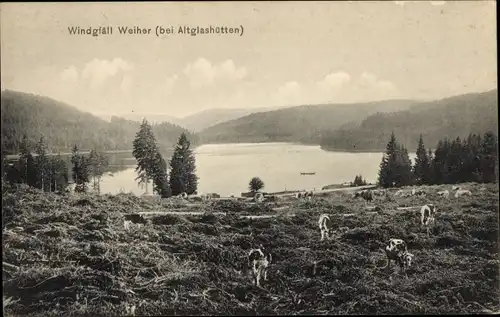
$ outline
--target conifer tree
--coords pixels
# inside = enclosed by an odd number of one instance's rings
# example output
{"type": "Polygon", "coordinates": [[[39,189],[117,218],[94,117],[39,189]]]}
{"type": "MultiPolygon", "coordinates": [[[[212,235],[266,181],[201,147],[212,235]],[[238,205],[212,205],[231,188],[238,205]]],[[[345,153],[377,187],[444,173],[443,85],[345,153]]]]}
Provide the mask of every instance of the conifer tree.
{"type": "Polygon", "coordinates": [[[65,160],[64,160],[59,153],[57,156],[51,158],[50,163],[51,167],[50,171],[51,175],[50,180],[51,178],[51,188],[55,191],[63,191],[66,187],[68,183],[68,168],[65,160]]]}
{"type": "Polygon", "coordinates": [[[167,164],[166,162],[158,151],[155,155],[155,158],[153,166],[153,190],[163,198],[167,198],[171,196],[171,191],[170,186],[168,181],[167,168],[167,164]]]}
{"type": "Polygon", "coordinates": [[[50,184],[49,175],[50,177],[49,161],[47,157],[45,145],[43,136],[41,136],[36,146],[35,151],[37,155],[35,159],[36,172],[37,180],[37,187],[44,191],[48,189],[50,191],[50,187],[45,186],[50,184]]]}
{"type": "Polygon", "coordinates": [[[407,149],[397,143],[394,133],[392,133],[386,148],[386,152],[383,157],[380,166],[378,182],[383,187],[396,187],[410,185],[412,177],[411,172],[411,161],[410,161],[407,149]]]}
{"type": "Polygon", "coordinates": [[[72,156],[71,160],[72,164],[72,173],[73,179],[75,183],[75,192],[86,192],[87,190],[89,179],[89,164],[88,159],[81,154],[79,152],[77,145],[75,145],[72,152],[72,156]]]}
{"type": "Polygon", "coordinates": [[[194,153],[190,147],[190,142],[187,138],[185,133],[181,133],[170,162],[171,169],[170,174],[170,186],[172,195],[178,195],[183,192],[191,195],[197,191],[198,179],[195,173],[196,170],[194,153]]]}
{"type": "Polygon", "coordinates": [[[151,125],[144,118],[133,142],[133,154],[136,159],[138,163],[136,170],[138,174],[137,179],[141,185],[146,186],[146,193],[148,193],[148,186],[149,180],[153,179],[154,167],[153,167],[155,159],[156,153],[158,150],[156,144],[156,140],[153,133],[151,125]]]}
{"type": "Polygon", "coordinates": [[[429,184],[430,180],[429,179],[429,174],[430,164],[426,149],[425,148],[422,135],[420,133],[420,136],[417,148],[416,155],[415,164],[413,170],[413,175],[414,183],[417,185],[429,184]]]}
{"type": "Polygon", "coordinates": [[[93,189],[97,191],[98,194],[100,194],[100,185],[101,179],[105,169],[108,164],[108,157],[103,152],[96,149],[92,149],[89,156],[90,172],[93,182],[93,189]]]}
{"type": "Polygon", "coordinates": [[[498,181],[498,141],[496,136],[493,132],[489,131],[484,136],[482,141],[480,155],[481,153],[481,168],[482,182],[489,183],[498,181]]]}

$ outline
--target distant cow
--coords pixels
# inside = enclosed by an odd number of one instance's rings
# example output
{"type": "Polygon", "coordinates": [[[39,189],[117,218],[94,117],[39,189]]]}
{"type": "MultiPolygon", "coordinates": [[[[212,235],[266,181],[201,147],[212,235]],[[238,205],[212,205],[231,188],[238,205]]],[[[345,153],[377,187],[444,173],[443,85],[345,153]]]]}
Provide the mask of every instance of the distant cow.
{"type": "Polygon", "coordinates": [[[445,198],[449,198],[449,194],[450,194],[448,190],[443,190],[445,191],[441,191],[437,192],[437,195],[445,198]]]}
{"type": "Polygon", "coordinates": [[[295,195],[296,198],[298,199],[305,198],[306,194],[305,190],[304,192],[297,192],[295,195]]]}
{"type": "Polygon", "coordinates": [[[412,189],[411,195],[414,196],[414,195],[419,196],[425,196],[426,194],[427,193],[423,190],[419,189],[412,189]]]}
{"type": "Polygon", "coordinates": [[[323,241],[325,237],[325,235],[328,240],[329,238],[329,233],[330,231],[328,227],[328,223],[330,222],[330,218],[328,214],[324,214],[320,215],[318,223],[321,235],[321,237],[320,241],[323,241]]]}
{"type": "Polygon", "coordinates": [[[426,227],[427,234],[429,237],[430,227],[435,224],[435,215],[437,210],[436,206],[432,204],[430,204],[422,206],[420,213],[421,213],[421,225],[425,227],[426,227]]]}
{"type": "Polygon", "coordinates": [[[272,260],[272,256],[269,252],[266,256],[264,253],[264,249],[262,245],[257,249],[251,249],[248,254],[248,267],[252,269],[252,273],[255,285],[260,287],[260,280],[262,275],[264,275],[264,280],[268,281],[267,280],[267,269],[272,260]]]}
{"type": "Polygon", "coordinates": [[[385,268],[389,267],[391,260],[394,260],[399,266],[402,272],[404,272],[407,278],[406,271],[411,265],[414,255],[408,252],[406,243],[401,239],[390,239],[388,244],[385,249],[385,251],[387,258],[387,264],[385,268]]]}
{"type": "Polygon", "coordinates": [[[197,202],[201,202],[206,199],[205,198],[204,195],[189,195],[187,199],[191,201],[197,202]]]}
{"type": "Polygon", "coordinates": [[[373,200],[373,196],[372,191],[368,190],[361,190],[363,191],[356,192],[354,196],[354,198],[362,197],[363,199],[367,201],[371,201],[373,200]]]}
{"type": "Polygon", "coordinates": [[[179,194],[180,195],[177,195],[183,199],[187,199],[188,197],[187,193],[185,192],[183,192],[179,194]]]}
{"type": "Polygon", "coordinates": [[[386,195],[386,192],[383,190],[372,190],[373,197],[374,196],[382,197],[386,195]]]}
{"type": "Polygon", "coordinates": [[[395,192],[394,196],[398,197],[396,196],[402,196],[404,192],[403,190],[399,190],[395,192]]]}
{"type": "Polygon", "coordinates": [[[255,202],[259,202],[259,203],[264,201],[264,197],[263,193],[256,193],[253,199],[255,202]]]}
{"type": "Polygon", "coordinates": [[[470,190],[465,190],[459,189],[455,191],[455,198],[459,198],[461,196],[472,196],[472,194],[470,190]]]}
{"type": "Polygon", "coordinates": [[[132,223],[147,224],[147,221],[142,215],[138,214],[126,214],[125,216],[124,214],[124,219],[129,221],[132,223]]]}

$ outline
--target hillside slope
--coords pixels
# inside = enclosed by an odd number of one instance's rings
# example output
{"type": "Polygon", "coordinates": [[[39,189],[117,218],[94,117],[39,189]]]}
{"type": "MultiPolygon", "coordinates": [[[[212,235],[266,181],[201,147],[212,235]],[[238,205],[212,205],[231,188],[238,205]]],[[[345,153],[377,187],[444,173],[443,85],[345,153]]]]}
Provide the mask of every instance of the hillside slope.
{"type": "Polygon", "coordinates": [[[490,130],[496,132],[498,128],[498,90],[492,90],[486,92],[461,95],[434,101],[421,103],[407,110],[394,113],[379,113],[369,116],[357,127],[344,128],[325,133],[321,141],[322,148],[332,150],[360,151],[365,150],[384,150],[392,130],[394,132],[398,140],[404,144],[412,151],[417,147],[419,136],[422,132],[425,146],[434,148],[439,140],[445,138],[465,137],[470,133],[477,133],[482,134],[490,130]]]}
{"type": "Polygon", "coordinates": [[[406,100],[389,100],[384,101],[350,104],[307,105],[282,109],[266,112],[256,113],[234,120],[215,125],[204,130],[199,133],[200,141],[204,143],[249,142],[288,142],[319,143],[320,137],[323,131],[329,129],[335,129],[347,124],[359,123],[368,115],[378,112],[388,112],[408,109],[416,101],[406,100]]]}
{"type": "Polygon", "coordinates": [[[215,125],[225,122],[243,117],[254,113],[270,111],[277,109],[275,108],[271,108],[227,109],[218,109],[208,109],[186,117],[178,119],[178,123],[182,126],[186,128],[191,131],[198,132],[215,125]]]}
{"type": "MultiPolygon", "coordinates": [[[[89,113],[83,112],[71,106],[47,97],[21,92],[6,90],[1,92],[1,128],[2,142],[1,146],[3,154],[14,154],[18,152],[20,143],[24,133],[32,145],[43,135],[50,150],[65,152],[70,151],[74,144],[78,144],[81,150],[89,150],[96,147],[108,150],[127,150],[132,148],[132,143],[140,123],[118,118],[112,118],[111,122],[107,122],[89,113]]],[[[160,147],[170,147],[175,143],[182,132],[187,132],[187,130],[169,123],[163,123],[154,126],[154,132],[160,147]]],[[[195,138],[189,134],[190,140],[195,138]]]]}

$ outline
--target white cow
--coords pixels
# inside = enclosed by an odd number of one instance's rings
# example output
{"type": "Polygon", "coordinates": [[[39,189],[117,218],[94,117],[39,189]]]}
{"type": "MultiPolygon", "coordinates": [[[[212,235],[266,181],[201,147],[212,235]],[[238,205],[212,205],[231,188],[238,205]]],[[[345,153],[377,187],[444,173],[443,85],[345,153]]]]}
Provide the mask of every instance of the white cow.
{"type": "Polygon", "coordinates": [[[420,213],[421,213],[421,225],[425,227],[426,227],[427,235],[429,236],[430,231],[430,227],[434,225],[435,223],[435,215],[437,210],[436,206],[432,204],[430,204],[422,206],[420,213]]]}
{"type": "Polygon", "coordinates": [[[405,273],[407,279],[408,277],[406,271],[411,265],[414,255],[408,252],[406,243],[401,239],[390,239],[388,244],[385,249],[385,251],[387,258],[387,264],[385,268],[389,267],[391,260],[395,261],[399,264],[401,271],[405,273]]]}
{"type": "Polygon", "coordinates": [[[455,194],[455,198],[459,198],[461,196],[472,196],[472,194],[470,190],[465,190],[460,189],[456,190],[455,194]]]}
{"type": "Polygon", "coordinates": [[[252,268],[252,273],[255,285],[260,287],[260,280],[262,275],[264,275],[264,280],[267,281],[267,269],[272,260],[272,257],[270,253],[265,255],[263,251],[265,249],[261,246],[257,249],[251,249],[248,254],[248,266],[252,268]]]}
{"type": "Polygon", "coordinates": [[[323,241],[325,237],[325,235],[328,240],[329,238],[329,233],[330,231],[328,227],[328,222],[330,222],[330,218],[328,214],[324,214],[320,215],[318,223],[321,234],[321,238],[320,241],[323,241]]]}
{"type": "Polygon", "coordinates": [[[445,191],[441,191],[437,192],[437,195],[448,199],[449,198],[449,194],[450,194],[448,190],[443,190],[445,191]]]}

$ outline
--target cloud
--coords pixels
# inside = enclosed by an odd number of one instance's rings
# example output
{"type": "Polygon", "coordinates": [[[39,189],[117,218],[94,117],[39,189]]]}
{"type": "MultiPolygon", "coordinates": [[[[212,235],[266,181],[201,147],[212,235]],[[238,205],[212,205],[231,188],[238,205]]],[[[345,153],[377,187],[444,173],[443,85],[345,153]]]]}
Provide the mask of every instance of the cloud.
{"type": "Polygon", "coordinates": [[[188,77],[192,87],[200,87],[213,84],[216,79],[220,79],[239,80],[245,77],[247,73],[245,67],[236,67],[233,61],[230,59],[213,66],[211,62],[204,58],[198,58],[196,61],[187,65],[184,70],[184,74],[188,77]]]}
{"type": "Polygon", "coordinates": [[[91,88],[99,87],[105,80],[116,75],[119,71],[127,72],[133,69],[133,65],[130,63],[120,58],[116,58],[111,61],[99,59],[96,58],[85,64],[81,76],[82,80],[87,80],[91,88]]]}
{"type": "Polygon", "coordinates": [[[343,71],[338,71],[340,72],[331,73],[326,75],[325,78],[317,83],[318,87],[323,90],[327,90],[327,91],[332,89],[339,88],[349,83],[351,79],[351,76],[347,73],[343,71]]]}

